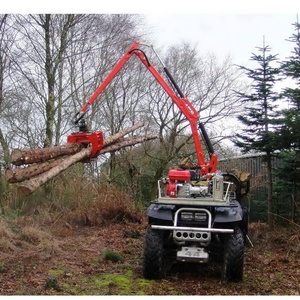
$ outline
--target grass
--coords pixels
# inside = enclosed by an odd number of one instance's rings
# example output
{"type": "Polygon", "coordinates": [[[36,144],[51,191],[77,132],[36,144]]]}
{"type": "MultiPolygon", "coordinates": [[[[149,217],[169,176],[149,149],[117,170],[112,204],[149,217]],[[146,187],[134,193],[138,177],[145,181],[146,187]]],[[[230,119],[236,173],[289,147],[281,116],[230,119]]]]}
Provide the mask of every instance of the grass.
{"type": "Polygon", "coordinates": [[[19,239],[33,245],[38,245],[45,241],[49,240],[50,236],[50,234],[35,227],[31,226],[27,226],[23,228],[22,228],[20,233],[19,235],[19,239]]]}
{"type": "Polygon", "coordinates": [[[63,284],[63,286],[65,293],[75,294],[80,295],[78,294],[84,295],[83,290],[88,291],[88,295],[147,295],[149,288],[155,284],[155,281],[146,280],[141,278],[135,278],[133,270],[128,270],[124,273],[119,273],[105,274],[100,276],[86,277],[82,277],[80,284],[78,284],[77,288],[71,287],[73,285],[63,284]]]}
{"type": "Polygon", "coordinates": [[[44,187],[39,188],[35,193],[25,198],[18,195],[16,187],[11,185],[12,190],[9,197],[7,194],[5,205],[5,215],[11,219],[17,218],[21,216],[43,216],[44,220],[50,225],[58,220],[67,222],[72,225],[86,225],[93,226],[104,225],[110,222],[118,223],[127,221],[140,223],[144,215],[140,208],[137,208],[134,201],[126,191],[122,191],[112,185],[100,185],[87,177],[81,166],[75,165],[64,172],[51,181],[48,185],[50,188],[50,195],[44,187]]]}
{"type": "Polygon", "coordinates": [[[124,261],[124,257],[119,254],[116,253],[110,250],[106,250],[103,255],[103,259],[106,260],[114,262],[124,261]]]}

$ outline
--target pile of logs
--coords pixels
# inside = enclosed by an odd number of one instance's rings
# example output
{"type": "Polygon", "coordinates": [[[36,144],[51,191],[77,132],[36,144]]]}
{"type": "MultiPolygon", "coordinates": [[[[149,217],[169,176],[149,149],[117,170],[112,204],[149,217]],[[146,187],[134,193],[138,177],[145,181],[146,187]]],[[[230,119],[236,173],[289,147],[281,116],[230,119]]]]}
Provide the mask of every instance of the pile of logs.
{"type": "MultiPolygon", "coordinates": [[[[43,185],[69,167],[74,164],[88,159],[91,153],[92,147],[86,147],[81,143],[68,143],[64,145],[46,148],[19,150],[21,149],[14,149],[11,154],[11,163],[17,167],[7,169],[5,173],[6,180],[11,183],[18,183],[18,191],[23,195],[27,195],[33,192],[38,188],[43,185]]],[[[157,135],[150,135],[144,136],[136,135],[128,137],[123,137],[127,134],[143,126],[143,123],[138,123],[131,127],[109,137],[104,140],[100,155],[109,152],[114,152],[128,146],[130,146],[150,140],[155,139],[157,135]]]]}
{"type": "MultiPolygon", "coordinates": [[[[250,188],[250,183],[251,173],[246,172],[242,171],[240,171],[236,168],[233,168],[228,172],[234,175],[239,179],[241,184],[240,189],[241,187],[240,194],[242,196],[248,193],[250,188]]],[[[225,180],[229,180],[226,177],[225,175],[225,180]]]]}

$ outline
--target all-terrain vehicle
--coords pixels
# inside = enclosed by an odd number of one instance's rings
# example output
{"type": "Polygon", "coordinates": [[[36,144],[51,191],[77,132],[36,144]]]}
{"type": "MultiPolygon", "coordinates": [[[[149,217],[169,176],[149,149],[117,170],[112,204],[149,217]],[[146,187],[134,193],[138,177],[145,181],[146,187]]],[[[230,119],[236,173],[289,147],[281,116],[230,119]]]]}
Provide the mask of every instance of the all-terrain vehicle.
{"type": "Polygon", "coordinates": [[[137,56],[158,82],[190,123],[198,163],[195,167],[186,168],[186,167],[170,170],[167,177],[159,181],[158,188],[158,198],[152,202],[147,211],[149,223],[146,233],[143,264],[145,277],[151,279],[161,278],[164,273],[166,258],[176,261],[189,261],[197,263],[203,263],[215,258],[223,260],[223,278],[227,280],[241,280],[243,275],[243,265],[245,242],[248,224],[247,215],[247,210],[241,206],[241,199],[249,189],[249,182],[242,183],[238,177],[230,173],[225,174],[217,170],[217,156],[209,139],[205,129],[199,118],[199,113],[185,97],[161,59],[151,45],[139,42],[134,42],[83,107],[74,117],[74,123],[79,125],[80,133],[76,135],[76,142],[90,142],[95,144],[94,151],[96,157],[101,147],[98,142],[99,138],[97,132],[95,138],[91,139],[91,135],[87,133],[84,117],[90,106],[133,55],[137,56]],[[150,47],[154,52],[162,65],[166,80],[161,75],[150,62],[144,51],[139,48],[143,46],[150,47]],[[206,165],[200,136],[205,143],[210,159],[206,165]]]}
{"type": "Polygon", "coordinates": [[[201,176],[193,170],[170,170],[167,177],[159,182],[159,197],[153,201],[147,211],[149,225],[146,232],[144,251],[144,276],[149,279],[160,279],[165,273],[166,265],[170,265],[170,261],[177,261],[201,263],[205,263],[215,260],[223,262],[222,275],[223,279],[230,281],[238,281],[243,279],[243,268],[245,241],[248,229],[247,209],[242,207],[240,203],[241,196],[239,188],[240,184],[239,180],[235,175],[218,172],[201,176]],[[163,190],[161,185],[165,186],[163,190]]]}

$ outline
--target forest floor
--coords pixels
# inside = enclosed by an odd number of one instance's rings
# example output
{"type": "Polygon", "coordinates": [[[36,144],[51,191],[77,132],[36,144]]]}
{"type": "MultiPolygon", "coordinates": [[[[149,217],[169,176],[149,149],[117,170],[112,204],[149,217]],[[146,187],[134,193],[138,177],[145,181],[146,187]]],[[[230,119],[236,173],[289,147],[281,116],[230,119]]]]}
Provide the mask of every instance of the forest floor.
{"type": "Polygon", "coordinates": [[[129,223],[109,224],[100,227],[74,226],[57,222],[47,227],[42,227],[25,218],[16,222],[10,221],[6,228],[2,220],[0,228],[0,295],[7,295],[300,295],[300,238],[299,233],[284,229],[270,231],[266,225],[262,223],[251,224],[249,234],[254,244],[254,248],[248,247],[245,254],[244,281],[237,283],[221,282],[221,266],[217,264],[175,264],[165,278],[160,280],[145,280],[142,275],[142,262],[144,235],[146,223],[129,223]],[[119,261],[115,262],[107,254],[114,253],[119,261]]]}

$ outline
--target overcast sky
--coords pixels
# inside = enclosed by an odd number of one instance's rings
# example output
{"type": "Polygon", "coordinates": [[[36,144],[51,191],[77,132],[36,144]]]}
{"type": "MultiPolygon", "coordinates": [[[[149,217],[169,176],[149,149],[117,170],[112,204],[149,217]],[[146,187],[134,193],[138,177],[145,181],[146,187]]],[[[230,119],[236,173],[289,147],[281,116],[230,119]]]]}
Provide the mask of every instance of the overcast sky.
{"type": "Polygon", "coordinates": [[[190,42],[198,45],[199,53],[213,52],[221,60],[226,55],[231,54],[234,63],[245,66],[248,62],[252,52],[256,51],[256,47],[263,46],[263,36],[265,36],[266,44],[272,48],[272,54],[279,54],[279,58],[283,60],[289,55],[293,44],[285,41],[295,32],[292,23],[296,22],[297,12],[300,16],[300,0],[250,0],[151,0],[147,1],[137,0],[97,0],[71,1],[53,0],[49,1],[31,0],[11,0],[1,3],[0,12],[17,13],[124,13],[134,13],[146,15],[147,24],[152,28],[154,42],[157,46],[165,48],[183,41],[190,42]]]}
{"type": "Polygon", "coordinates": [[[146,19],[153,32],[154,43],[163,48],[179,43],[183,41],[190,42],[197,45],[200,54],[210,52],[216,54],[218,58],[223,59],[226,55],[230,54],[234,63],[241,65],[247,65],[252,52],[258,53],[256,47],[263,47],[263,37],[265,37],[265,44],[270,46],[272,55],[278,54],[278,58],[282,60],[289,56],[294,44],[286,41],[294,32],[294,26],[292,25],[297,19],[297,13],[275,14],[177,14],[163,14],[147,14],[146,19]]]}
{"type": "Polygon", "coordinates": [[[189,42],[197,45],[200,55],[213,52],[221,62],[225,56],[230,55],[234,64],[252,67],[250,57],[253,52],[257,53],[256,47],[262,47],[265,36],[265,43],[272,48],[272,54],[278,54],[278,59],[283,60],[291,54],[293,44],[286,41],[294,32],[293,24],[297,19],[298,13],[300,22],[300,0],[253,0],[249,1],[245,0],[151,0],[147,1],[137,0],[97,0],[71,1],[53,0],[49,1],[31,0],[12,0],[1,3],[0,12],[7,13],[122,13],[144,14],[146,18],[147,26],[151,29],[153,42],[156,47],[165,48],[183,42],[189,42]]]}

